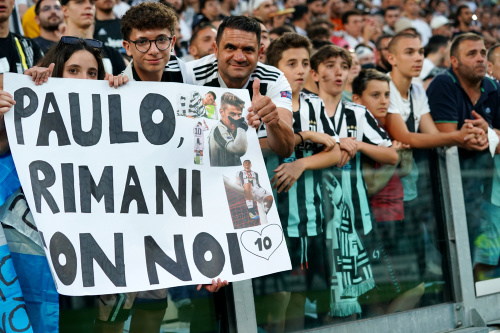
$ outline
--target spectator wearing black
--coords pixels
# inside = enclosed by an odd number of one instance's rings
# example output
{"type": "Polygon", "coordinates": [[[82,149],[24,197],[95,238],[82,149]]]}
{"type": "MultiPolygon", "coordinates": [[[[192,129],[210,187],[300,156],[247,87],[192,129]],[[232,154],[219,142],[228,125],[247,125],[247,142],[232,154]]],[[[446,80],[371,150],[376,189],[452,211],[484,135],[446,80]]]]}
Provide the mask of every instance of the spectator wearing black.
{"type": "Polygon", "coordinates": [[[39,0],[35,6],[35,19],[40,27],[40,36],[33,39],[40,47],[44,53],[53,45],[60,40],[59,28],[60,24],[64,22],[64,18],[60,2],[57,0],[39,0]]]}
{"type": "Polygon", "coordinates": [[[120,31],[121,27],[120,19],[114,14],[113,9],[116,3],[116,0],[98,0],[95,2],[96,12],[95,21],[94,38],[103,42],[108,47],[114,48],[121,53],[125,53],[123,46],[123,38],[120,31]]]}
{"type": "Polygon", "coordinates": [[[292,15],[292,21],[295,31],[300,35],[307,37],[306,26],[311,22],[308,7],[305,5],[298,5],[294,7],[295,11],[292,15]]]}

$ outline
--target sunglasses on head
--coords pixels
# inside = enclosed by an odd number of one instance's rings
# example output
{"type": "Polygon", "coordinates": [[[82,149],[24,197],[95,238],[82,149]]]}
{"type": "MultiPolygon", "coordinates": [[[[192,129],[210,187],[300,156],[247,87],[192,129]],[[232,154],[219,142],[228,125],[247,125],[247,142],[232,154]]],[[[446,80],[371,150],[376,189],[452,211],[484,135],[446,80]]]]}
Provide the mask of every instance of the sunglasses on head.
{"type": "Polygon", "coordinates": [[[71,36],[61,36],[61,41],[65,44],[73,45],[78,44],[82,42],[86,44],[88,46],[98,48],[102,48],[103,44],[102,41],[101,41],[94,39],[88,39],[71,36]]]}

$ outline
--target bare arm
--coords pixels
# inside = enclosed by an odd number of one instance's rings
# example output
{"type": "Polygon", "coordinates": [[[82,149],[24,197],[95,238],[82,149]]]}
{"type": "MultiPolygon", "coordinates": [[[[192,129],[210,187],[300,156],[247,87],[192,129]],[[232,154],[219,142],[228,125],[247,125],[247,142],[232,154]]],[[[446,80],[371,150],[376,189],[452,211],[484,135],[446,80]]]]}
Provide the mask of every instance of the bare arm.
{"type": "Polygon", "coordinates": [[[397,152],[394,148],[390,147],[384,147],[371,144],[363,142],[358,142],[358,150],[365,155],[369,157],[375,161],[380,163],[393,165],[397,165],[399,159],[397,152]]]}
{"type": "Polygon", "coordinates": [[[468,127],[464,127],[459,131],[457,131],[455,123],[455,130],[447,133],[441,133],[434,123],[430,114],[427,113],[421,116],[420,128],[423,133],[413,133],[408,130],[406,124],[399,113],[391,113],[386,115],[386,122],[385,126],[391,137],[398,141],[409,145],[413,148],[419,148],[423,149],[463,144],[470,139],[483,132],[481,129],[468,127]]]}
{"type": "Polygon", "coordinates": [[[287,192],[302,174],[307,170],[316,170],[326,168],[337,164],[340,160],[340,149],[337,144],[334,149],[330,151],[323,151],[308,157],[302,158],[290,163],[283,163],[274,170],[275,174],[270,183],[273,184],[273,188],[277,188],[278,194],[283,191],[287,192]]]}

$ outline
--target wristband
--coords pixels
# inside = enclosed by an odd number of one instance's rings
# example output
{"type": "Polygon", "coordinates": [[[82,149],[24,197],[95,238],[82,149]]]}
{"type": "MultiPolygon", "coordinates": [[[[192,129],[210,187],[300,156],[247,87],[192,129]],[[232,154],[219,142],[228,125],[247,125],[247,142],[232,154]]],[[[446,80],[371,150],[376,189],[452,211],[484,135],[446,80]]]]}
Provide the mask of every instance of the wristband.
{"type": "Polygon", "coordinates": [[[300,143],[303,145],[304,145],[304,141],[303,137],[300,133],[300,132],[295,133],[300,137],[302,142],[300,143]]]}

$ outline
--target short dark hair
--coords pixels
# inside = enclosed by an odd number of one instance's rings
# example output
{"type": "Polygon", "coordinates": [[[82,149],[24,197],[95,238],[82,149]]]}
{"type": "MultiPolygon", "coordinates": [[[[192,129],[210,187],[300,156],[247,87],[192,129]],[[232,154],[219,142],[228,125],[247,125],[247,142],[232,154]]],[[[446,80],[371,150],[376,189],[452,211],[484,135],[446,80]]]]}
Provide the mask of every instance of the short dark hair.
{"type": "Polygon", "coordinates": [[[286,25],[282,25],[282,26],[277,27],[270,30],[269,33],[270,34],[278,34],[276,35],[281,36],[284,34],[289,32],[293,32],[291,27],[290,29],[290,27],[286,25]]]}
{"type": "Polygon", "coordinates": [[[227,28],[245,31],[246,32],[255,33],[257,38],[257,43],[260,48],[261,34],[261,28],[259,23],[254,18],[243,16],[229,16],[224,18],[219,26],[217,33],[216,42],[217,46],[218,46],[222,37],[224,30],[227,28]]]}
{"type": "Polygon", "coordinates": [[[212,91],[208,91],[207,94],[211,94],[212,95],[214,100],[216,100],[216,94],[212,91]]]}
{"type": "Polygon", "coordinates": [[[220,2],[220,0],[199,0],[199,9],[201,14],[201,10],[205,8],[206,3],[210,1],[216,1],[220,2]]]}
{"type": "Polygon", "coordinates": [[[349,69],[352,64],[352,59],[348,51],[345,49],[335,45],[326,45],[319,49],[311,58],[311,67],[316,73],[320,64],[324,62],[333,57],[333,58],[340,57],[348,63],[349,69]]]}
{"type": "Polygon", "coordinates": [[[269,46],[266,53],[267,64],[272,66],[277,67],[279,62],[282,58],[283,52],[289,49],[296,48],[305,48],[310,56],[312,46],[308,38],[300,35],[296,33],[285,33],[284,35],[274,40],[269,46]]]}
{"type": "Polygon", "coordinates": [[[292,15],[292,21],[296,21],[302,19],[304,15],[308,13],[309,11],[308,6],[304,5],[297,5],[295,6],[294,7],[295,11],[294,12],[292,15]]]}
{"type": "Polygon", "coordinates": [[[330,38],[330,33],[328,29],[322,25],[314,24],[315,25],[310,25],[306,30],[308,38],[312,40],[322,38],[320,37],[325,37],[330,38]]]}
{"type": "Polygon", "coordinates": [[[396,46],[400,39],[420,39],[420,36],[416,34],[407,32],[400,32],[392,37],[391,41],[390,41],[388,46],[389,50],[390,53],[394,53],[395,49],[396,46]]]}
{"type": "Polygon", "coordinates": [[[496,43],[498,44],[495,44],[488,49],[487,56],[487,60],[491,62],[492,63],[494,63],[493,54],[496,49],[500,47],[500,43],[496,43]]]}
{"type": "Polygon", "coordinates": [[[426,58],[429,54],[433,54],[439,51],[440,48],[444,46],[445,47],[447,46],[450,40],[449,37],[448,37],[441,35],[434,35],[429,39],[428,43],[424,48],[424,55],[426,58]]]}
{"type": "Polygon", "coordinates": [[[361,96],[366,89],[369,82],[373,80],[382,81],[389,83],[391,79],[389,76],[374,69],[362,69],[356,78],[355,77],[352,83],[352,93],[361,96]]]}
{"type": "Polygon", "coordinates": [[[35,5],[34,12],[35,10],[35,15],[38,16],[39,16],[41,4],[44,0],[39,0],[35,5]]]}
{"type": "Polygon", "coordinates": [[[484,41],[483,37],[477,34],[468,32],[470,33],[465,33],[457,35],[452,41],[450,49],[450,56],[453,56],[458,58],[458,49],[461,43],[465,41],[484,41]]]}
{"type": "Polygon", "coordinates": [[[343,14],[341,20],[342,18],[342,24],[347,24],[350,16],[363,16],[363,14],[361,11],[357,10],[349,10],[343,14]]]}
{"type": "Polygon", "coordinates": [[[382,35],[378,37],[375,43],[375,46],[378,51],[380,51],[381,47],[382,40],[390,38],[394,37],[392,36],[394,35],[386,34],[382,34],[382,35]]]}
{"type": "Polygon", "coordinates": [[[174,10],[170,7],[158,2],[144,2],[132,7],[125,13],[121,19],[121,30],[124,40],[129,40],[132,30],[136,29],[141,31],[145,30],[162,29],[168,29],[174,36],[174,29],[177,22],[178,21],[174,10]]]}
{"type": "Polygon", "coordinates": [[[225,92],[221,97],[221,105],[220,109],[223,110],[225,105],[227,104],[232,105],[241,110],[243,110],[245,105],[245,102],[237,96],[229,92],[225,92]]]}
{"type": "Polygon", "coordinates": [[[457,26],[461,23],[458,20],[458,18],[461,14],[462,10],[463,10],[470,7],[469,6],[465,4],[462,4],[458,6],[455,12],[454,19],[455,26],[457,26]]]}
{"type": "Polygon", "coordinates": [[[393,5],[390,6],[389,6],[384,10],[383,14],[385,17],[386,12],[390,10],[397,10],[401,11],[401,8],[397,6],[393,5]]]}
{"type": "Polygon", "coordinates": [[[60,40],[59,42],[51,47],[37,65],[43,67],[49,67],[51,63],[55,63],[54,69],[52,73],[52,77],[62,78],[64,71],[64,65],[74,53],[81,50],[90,52],[95,57],[98,66],[97,71],[98,71],[97,80],[103,80],[106,74],[103,63],[102,49],[89,46],[82,40],[80,42],[73,44],[67,44],[60,40]]]}
{"type": "Polygon", "coordinates": [[[190,41],[190,46],[195,41],[199,33],[200,32],[208,28],[215,29],[213,30],[217,31],[217,28],[210,23],[204,22],[198,26],[194,30],[191,36],[190,41]]]}

